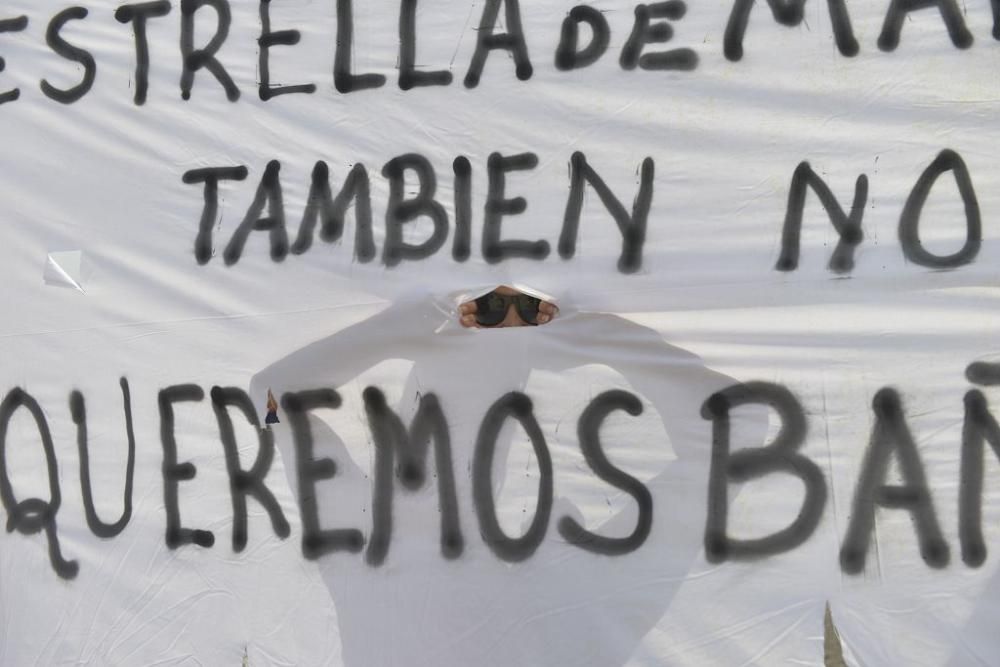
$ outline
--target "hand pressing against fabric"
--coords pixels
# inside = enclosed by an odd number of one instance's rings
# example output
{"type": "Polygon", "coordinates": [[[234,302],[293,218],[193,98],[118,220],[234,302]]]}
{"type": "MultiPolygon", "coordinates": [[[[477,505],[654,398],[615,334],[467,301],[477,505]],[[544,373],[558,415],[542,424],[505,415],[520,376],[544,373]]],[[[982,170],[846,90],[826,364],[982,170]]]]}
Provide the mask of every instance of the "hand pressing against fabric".
{"type": "Polygon", "coordinates": [[[461,304],[459,308],[459,320],[462,326],[469,328],[493,328],[540,325],[550,321],[558,314],[558,309],[554,304],[507,286],[499,286],[494,290],[471,301],[461,304]]]}

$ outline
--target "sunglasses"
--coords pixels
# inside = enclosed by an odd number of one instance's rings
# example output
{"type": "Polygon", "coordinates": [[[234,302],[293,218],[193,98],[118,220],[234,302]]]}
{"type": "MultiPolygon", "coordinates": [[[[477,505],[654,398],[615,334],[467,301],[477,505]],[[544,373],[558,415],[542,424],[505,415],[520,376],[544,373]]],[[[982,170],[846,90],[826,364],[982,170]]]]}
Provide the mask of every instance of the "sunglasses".
{"type": "Polygon", "coordinates": [[[475,315],[477,324],[486,327],[493,327],[498,325],[503,321],[510,306],[514,305],[516,311],[523,321],[531,325],[538,325],[537,320],[541,299],[524,294],[506,295],[491,292],[474,300],[477,308],[475,315]]]}

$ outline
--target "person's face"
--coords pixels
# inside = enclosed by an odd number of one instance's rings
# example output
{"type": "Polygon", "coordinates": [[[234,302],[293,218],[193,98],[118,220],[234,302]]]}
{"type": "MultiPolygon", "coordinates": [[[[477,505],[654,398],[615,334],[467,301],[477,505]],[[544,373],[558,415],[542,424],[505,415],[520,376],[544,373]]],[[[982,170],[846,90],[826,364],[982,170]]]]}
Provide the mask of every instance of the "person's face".
{"type": "MultiPolygon", "coordinates": [[[[459,309],[459,315],[461,324],[466,327],[485,327],[477,319],[478,306],[475,300],[462,304],[459,309]]],[[[503,318],[498,324],[489,326],[488,328],[497,328],[521,326],[528,326],[533,324],[524,320],[514,304],[510,303],[507,308],[503,318]]],[[[555,315],[558,309],[552,304],[542,300],[538,306],[538,313],[535,322],[540,325],[549,322],[555,315]]],[[[513,296],[524,295],[524,293],[507,286],[500,286],[493,290],[493,293],[503,296],[513,296]]]]}

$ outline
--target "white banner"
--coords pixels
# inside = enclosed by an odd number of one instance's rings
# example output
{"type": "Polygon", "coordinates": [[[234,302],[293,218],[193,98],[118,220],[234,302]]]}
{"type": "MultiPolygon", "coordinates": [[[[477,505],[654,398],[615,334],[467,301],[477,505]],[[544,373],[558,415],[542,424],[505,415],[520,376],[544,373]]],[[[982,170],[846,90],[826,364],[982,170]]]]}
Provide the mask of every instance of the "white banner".
{"type": "Polygon", "coordinates": [[[1000,260],[995,75],[1000,19],[990,3],[712,0],[704,3],[280,0],[252,3],[196,0],[70,6],[15,1],[0,12],[0,113],[3,117],[0,372],[0,665],[653,665],[822,664],[823,607],[829,602],[850,664],[991,665],[997,652],[1000,445],[996,301],[1000,260]],[[552,322],[523,328],[460,327],[458,307],[502,284],[558,306],[552,322]]]}

